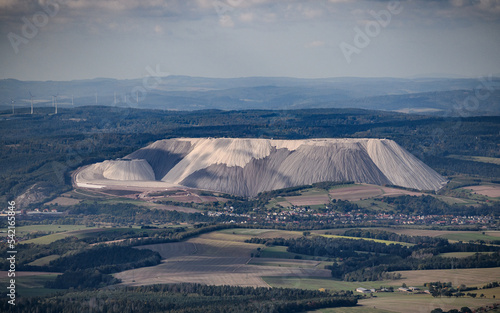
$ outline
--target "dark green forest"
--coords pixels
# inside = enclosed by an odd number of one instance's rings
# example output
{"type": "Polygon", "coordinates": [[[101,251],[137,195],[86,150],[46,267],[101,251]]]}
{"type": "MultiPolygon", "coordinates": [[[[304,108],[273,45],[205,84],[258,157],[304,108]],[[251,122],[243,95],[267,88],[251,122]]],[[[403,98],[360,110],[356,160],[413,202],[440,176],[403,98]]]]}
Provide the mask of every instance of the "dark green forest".
{"type": "MultiPolygon", "coordinates": [[[[418,243],[412,246],[408,246],[396,243],[389,244],[378,242],[345,238],[329,238],[321,236],[315,236],[311,238],[303,237],[292,239],[275,238],[271,239],[253,238],[245,242],[264,244],[268,246],[286,246],[288,252],[314,256],[327,257],[336,259],[329,268],[333,278],[349,281],[371,281],[400,278],[389,272],[408,270],[444,269],[461,268],[477,268],[500,267],[500,247],[469,243],[450,243],[446,240],[424,237],[417,238],[418,243]],[[462,258],[445,258],[438,255],[446,252],[477,252],[473,256],[462,258]],[[480,252],[493,252],[489,254],[480,254],[480,252]]],[[[357,235],[366,234],[369,239],[372,232],[368,230],[350,230],[345,233],[357,235]]],[[[401,236],[387,232],[381,234],[394,239],[408,240],[405,236],[401,236]]]]}
{"type": "Polygon", "coordinates": [[[257,312],[280,313],[292,313],[331,307],[342,307],[355,306],[358,298],[350,292],[313,291],[296,289],[239,287],[223,286],[208,286],[196,284],[171,284],[121,288],[116,290],[71,292],[62,295],[43,298],[20,298],[14,308],[5,301],[0,301],[0,311],[20,313],[42,312],[74,313],[89,312],[128,313],[142,312],[199,313],[253,313],[257,312]]]}
{"type": "Polygon", "coordinates": [[[0,198],[4,201],[16,197],[34,184],[50,197],[70,188],[69,172],[83,165],[105,160],[122,157],[156,140],[178,137],[243,137],[293,139],[332,137],[363,137],[392,139],[442,174],[449,175],[466,174],[496,180],[500,179],[500,165],[452,159],[447,155],[469,155],[491,157],[500,157],[500,121],[498,117],[445,118],[352,109],[314,109],[275,111],[258,110],[240,111],[223,111],[215,110],[182,112],[176,111],[125,109],[109,107],[79,107],[71,109],[62,109],[60,114],[52,115],[47,107],[34,115],[22,114],[0,117],[0,146],[0,198]]]}

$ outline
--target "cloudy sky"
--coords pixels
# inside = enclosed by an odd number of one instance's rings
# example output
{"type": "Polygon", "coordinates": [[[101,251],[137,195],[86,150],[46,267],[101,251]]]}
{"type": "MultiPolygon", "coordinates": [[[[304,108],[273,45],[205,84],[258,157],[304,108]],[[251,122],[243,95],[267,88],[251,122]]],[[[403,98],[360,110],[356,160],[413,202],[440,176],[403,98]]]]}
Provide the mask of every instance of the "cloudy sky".
{"type": "Polygon", "coordinates": [[[355,76],[360,77],[413,77],[435,75],[474,77],[500,73],[500,0],[405,0],[393,2],[380,0],[359,1],[351,0],[50,0],[0,0],[0,78],[13,78],[23,80],[68,80],[100,77],[119,78],[138,78],[148,75],[147,67],[158,68],[165,74],[213,77],[284,76],[309,78],[355,76]]]}

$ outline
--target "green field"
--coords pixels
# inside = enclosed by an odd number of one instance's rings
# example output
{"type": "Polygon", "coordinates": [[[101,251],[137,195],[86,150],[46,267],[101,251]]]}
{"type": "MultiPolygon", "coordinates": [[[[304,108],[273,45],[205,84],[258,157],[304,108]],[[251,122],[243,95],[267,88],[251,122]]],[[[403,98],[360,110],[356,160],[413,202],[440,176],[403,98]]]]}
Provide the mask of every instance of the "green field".
{"type": "Polygon", "coordinates": [[[392,312],[407,313],[418,313],[423,312],[428,313],[436,308],[440,308],[446,311],[453,309],[457,309],[459,310],[463,307],[475,308],[490,305],[496,302],[494,299],[482,299],[466,297],[458,298],[453,297],[453,298],[444,297],[440,298],[434,298],[430,295],[420,294],[415,295],[409,294],[403,294],[396,292],[390,297],[379,297],[373,298],[363,299],[358,302],[358,304],[371,308],[376,307],[374,308],[385,310],[392,312]]]}
{"type": "MultiPolygon", "coordinates": [[[[442,253],[438,255],[442,257],[457,258],[464,258],[475,255],[477,253],[473,252],[451,252],[447,253],[442,253]]],[[[493,253],[491,252],[479,252],[482,253],[493,253]]]]}
{"type": "MultiPolygon", "coordinates": [[[[429,295],[421,294],[404,294],[399,292],[387,293],[376,293],[374,298],[360,299],[357,307],[324,309],[313,311],[316,313],[324,313],[343,312],[347,313],[368,312],[378,313],[395,312],[408,313],[429,312],[434,308],[440,307],[447,310],[454,308],[459,309],[464,306],[468,306],[474,308],[486,305],[495,302],[493,295],[500,297],[500,288],[478,290],[478,295],[483,292],[486,297],[482,299],[466,297],[457,299],[455,298],[434,298],[429,295]],[[422,311],[419,309],[426,308],[422,311]]],[[[334,280],[326,278],[277,277],[262,277],[271,287],[294,288],[317,290],[323,288],[336,291],[343,290],[350,290],[354,291],[357,287],[372,288],[378,288],[381,286],[392,286],[397,287],[401,285],[401,281],[349,282],[334,280]]],[[[407,282],[411,285],[425,289],[421,286],[407,282]]]]}
{"type": "MultiPolygon", "coordinates": [[[[50,273],[51,274],[36,275],[20,277],[15,277],[16,285],[16,292],[18,296],[29,297],[45,296],[47,295],[56,293],[65,290],[57,289],[50,289],[44,287],[45,282],[54,280],[58,274],[50,273]]],[[[6,290],[7,282],[8,282],[7,278],[2,278],[0,281],[0,286],[6,290]]]]}
{"type": "Polygon", "coordinates": [[[361,305],[359,305],[355,307],[346,307],[336,308],[322,309],[315,311],[308,311],[308,313],[394,313],[391,311],[389,311],[361,305]]]}
{"type": "Polygon", "coordinates": [[[363,208],[383,212],[387,212],[391,210],[394,210],[394,207],[390,205],[385,202],[383,202],[374,198],[370,198],[370,199],[361,200],[352,202],[363,208]]]}
{"type": "Polygon", "coordinates": [[[414,244],[402,242],[392,241],[376,239],[368,238],[353,237],[347,236],[332,235],[328,235],[322,234],[321,236],[327,237],[330,238],[339,238],[348,239],[361,240],[365,240],[377,242],[387,244],[387,245],[394,244],[399,244],[403,246],[409,246],[407,247],[414,246],[414,244]]]}
{"type": "Polygon", "coordinates": [[[463,160],[478,162],[489,163],[493,164],[500,165],[500,158],[488,157],[476,156],[456,155],[449,155],[448,158],[453,158],[463,160]]]}
{"type": "Polygon", "coordinates": [[[84,228],[81,225],[82,229],[80,230],[73,230],[69,231],[61,232],[40,237],[24,241],[22,243],[46,244],[49,244],[55,241],[66,238],[66,237],[75,236],[79,238],[83,237],[85,233],[90,232],[94,232],[99,229],[96,227],[92,227],[84,228]]]}
{"type": "Polygon", "coordinates": [[[500,240],[500,238],[498,237],[487,235],[488,234],[483,235],[482,232],[458,232],[454,233],[449,233],[438,236],[444,238],[451,240],[467,242],[473,240],[473,241],[477,240],[492,241],[496,240],[500,240]]]}
{"type": "Polygon", "coordinates": [[[314,278],[292,277],[279,277],[270,276],[266,277],[262,277],[264,281],[272,287],[289,288],[296,288],[313,290],[317,290],[323,288],[330,290],[340,291],[341,290],[354,290],[359,287],[363,287],[369,289],[374,288],[378,288],[381,286],[388,286],[397,284],[397,281],[378,281],[356,282],[351,282],[336,280],[328,278],[314,278]]]}
{"type": "Polygon", "coordinates": [[[27,265],[36,266],[43,266],[47,265],[52,261],[59,258],[61,256],[59,255],[48,255],[50,256],[43,257],[32,262],[27,265]]]}
{"type": "MultiPolygon", "coordinates": [[[[74,231],[79,230],[90,229],[93,227],[87,227],[83,225],[30,225],[28,226],[22,226],[16,227],[16,236],[20,236],[35,232],[57,232],[74,231]]],[[[5,232],[7,231],[6,227],[0,230],[1,231],[5,232]]]]}

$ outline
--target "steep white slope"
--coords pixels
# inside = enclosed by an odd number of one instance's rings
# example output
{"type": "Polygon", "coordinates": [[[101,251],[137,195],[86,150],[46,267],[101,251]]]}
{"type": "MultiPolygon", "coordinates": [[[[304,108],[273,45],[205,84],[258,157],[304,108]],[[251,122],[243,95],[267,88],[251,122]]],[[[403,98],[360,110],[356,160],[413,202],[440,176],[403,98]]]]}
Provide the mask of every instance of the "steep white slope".
{"type": "Polygon", "coordinates": [[[190,141],[192,149],[185,157],[162,178],[163,181],[178,183],[194,172],[208,167],[213,164],[223,164],[229,167],[244,167],[255,159],[262,159],[270,155],[273,148],[278,149],[285,148],[291,151],[296,149],[302,144],[300,141],[282,140],[250,139],[226,138],[214,139],[216,138],[205,138],[203,139],[180,139],[190,141]]]}
{"type": "Polygon", "coordinates": [[[158,141],[127,156],[135,161],[108,161],[93,165],[80,173],[81,177],[87,179],[140,180],[161,180],[168,183],[247,196],[256,196],[258,192],[324,181],[351,181],[381,185],[390,184],[423,190],[437,190],[445,184],[445,179],[391,140],[369,139],[328,139],[282,140],[227,138],[178,138],[158,141]]]}
{"type": "Polygon", "coordinates": [[[100,180],[105,179],[127,181],[148,181],[155,180],[154,171],[147,161],[142,159],[137,159],[133,160],[118,160],[106,161],[94,164],[84,169],[78,173],[77,180],[84,181],[100,180]]]}
{"type": "Polygon", "coordinates": [[[371,139],[366,142],[366,149],[372,160],[377,166],[392,183],[394,185],[423,190],[437,190],[444,186],[446,181],[438,174],[414,156],[408,152],[392,140],[383,140],[371,139]]]}

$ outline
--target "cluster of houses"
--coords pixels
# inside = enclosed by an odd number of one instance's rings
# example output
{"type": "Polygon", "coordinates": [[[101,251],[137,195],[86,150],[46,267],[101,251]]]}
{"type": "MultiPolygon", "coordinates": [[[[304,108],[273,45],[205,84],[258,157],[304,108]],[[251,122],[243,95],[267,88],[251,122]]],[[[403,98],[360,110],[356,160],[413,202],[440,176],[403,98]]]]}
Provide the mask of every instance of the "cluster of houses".
{"type": "MultiPolygon", "coordinates": [[[[33,209],[35,210],[26,210],[24,209],[19,211],[15,211],[16,215],[32,216],[37,215],[59,215],[64,213],[60,212],[56,209],[48,209],[46,208],[42,210],[37,208],[33,209]]],[[[0,217],[3,216],[7,216],[9,212],[5,211],[1,211],[0,213],[0,217]]]]}
{"type": "MultiPolygon", "coordinates": [[[[367,294],[383,292],[389,292],[393,291],[392,286],[391,289],[386,288],[374,289],[369,289],[361,287],[356,288],[356,292],[367,294]]],[[[423,290],[423,292],[420,288],[416,287],[401,287],[396,290],[400,292],[419,294],[424,293],[430,294],[429,290],[423,290]]]]}
{"type": "Polygon", "coordinates": [[[241,214],[235,213],[232,207],[219,211],[209,211],[207,215],[216,217],[229,216],[240,222],[246,221],[283,224],[290,223],[297,223],[304,220],[313,220],[321,224],[331,224],[354,225],[369,223],[373,225],[379,224],[406,225],[491,225],[495,223],[494,217],[490,216],[463,216],[441,215],[417,215],[395,214],[383,213],[371,214],[354,211],[352,212],[342,213],[334,211],[320,212],[316,210],[305,207],[295,207],[289,208],[276,212],[263,211],[256,209],[250,213],[241,214]]]}

